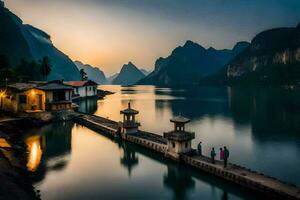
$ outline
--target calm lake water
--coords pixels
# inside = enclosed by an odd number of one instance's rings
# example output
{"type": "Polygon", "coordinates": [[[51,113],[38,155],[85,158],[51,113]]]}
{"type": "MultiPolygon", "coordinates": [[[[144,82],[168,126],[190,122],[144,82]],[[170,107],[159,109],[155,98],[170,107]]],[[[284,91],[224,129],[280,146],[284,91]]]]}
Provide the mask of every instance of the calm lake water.
{"type": "MultiPolygon", "coordinates": [[[[196,132],[196,137],[193,146],[202,140],[204,154],[208,154],[212,147],[228,146],[231,153],[230,161],[249,167],[253,169],[295,184],[300,185],[300,102],[300,98],[296,94],[278,89],[196,88],[182,89],[157,88],[150,86],[124,87],[115,86],[104,86],[100,88],[116,92],[100,101],[88,100],[79,102],[81,111],[106,117],[117,121],[121,120],[120,111],[127,106],[128,101],[131,101],[132,107],[140,111],[138,119],[141,123],[141,129],[161,134],[173,128],[169,120],[173,116],[180,113],[192,120],[187,126],[188,130],[196,132]]],[[[110,139],[84,127],[69,122],[50,125],[31,131],[24,140],[28,144],[29,152],[27,168],[31,171],[43,199],[165,199],[215,199],[219,200],[230,199],[256,199],[257,197],[241,188],[218,179],[201,173],[187,167],[179,166],[135,145],[110,139]]]]}

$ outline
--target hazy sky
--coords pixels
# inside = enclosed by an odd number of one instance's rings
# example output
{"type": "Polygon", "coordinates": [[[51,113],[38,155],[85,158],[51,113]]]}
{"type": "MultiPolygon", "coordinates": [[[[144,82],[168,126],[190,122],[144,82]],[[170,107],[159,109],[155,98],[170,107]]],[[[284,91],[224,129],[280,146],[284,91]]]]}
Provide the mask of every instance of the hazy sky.
{"type": "Polygon", "coordinates": [[[23,19],[24,23],[30,24],[45,31],[51,35],[53,43],[73,60],[78,60],[99,67],[108,74],[116,73],[124,63],[131,61],[141,68],[152,69],[157,58],[167,56],[176,46],[183,45],[186,40],[192,40],[206,47],[212,46],[218,49],[231,48],[238,41],[244,40],[249,41],[260,31],[279,26],[295,26],[300,20],[300,0],[5,0],[6,6],[16,14],[23,19]]]}

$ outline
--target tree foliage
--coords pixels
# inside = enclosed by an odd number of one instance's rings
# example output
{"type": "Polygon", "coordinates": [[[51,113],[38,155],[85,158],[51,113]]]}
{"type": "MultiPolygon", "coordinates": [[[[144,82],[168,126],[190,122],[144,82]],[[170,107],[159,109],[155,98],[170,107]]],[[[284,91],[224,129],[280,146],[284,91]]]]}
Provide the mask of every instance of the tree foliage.
{"type": "Polygon", "coordinates": [[[33,60],[32,61],[28,61],[25,59],[21,59],[20,63],[17,65],[16,70],[19,81],[23,82],[24,81],[35,81],[42,80],[42,76],[40,72],[40,64],[33,60]]]}
{"type": "Polygon", "coordinates": [[[50,63],[50,61],[48,57],[46,55],[40,62],[40,72],[43,77],[44,80],[47,80],[48,75],[51,73],[52,67],[50,63]]]}
{"type": "Polygon", "coordinates": [[[81,79],[83,80],[87,80],[88,79],[87,74],[84,70],[85,69],[81,69],[80,71],[81,79]]]}
{"type": "Polygon", "coordinates": [[[15,78],[15,73],[11,66],[10,62],[7,56],[5,55],[0,55],[0,84],[4,84],[7,80],[11,80],[15,78]]]}
{"type": "Polygon", "coordinates": [[[9,82],[20,81],[18,82],[30,81],[34,81],[47,80],[48,75],[51,73],[51,68],[50,60],[46,55],[43,59],[38,62],[34,60],[21,59],[19,63],[15,66],[12,66],[7,56],[5,55],[0,55],[0,85],[3,84],[8,81],[9,82]]]}

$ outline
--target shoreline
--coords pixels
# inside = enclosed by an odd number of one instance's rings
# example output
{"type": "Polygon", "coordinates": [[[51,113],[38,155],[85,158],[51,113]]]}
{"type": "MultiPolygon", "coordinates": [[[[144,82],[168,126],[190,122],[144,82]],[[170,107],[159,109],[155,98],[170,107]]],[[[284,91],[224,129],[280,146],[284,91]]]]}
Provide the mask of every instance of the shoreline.
{"type": "MultiPolygon", "coordinates": [[[[0,112],[0,138],[7,142],[7,147],[0,147],[0,177],[2,181],[2,188],[6,189],[0,189],[0,196],[6,199],[12,199],[29,200],[31,199],[36,200],[40,199],[39,191],[34,186],[30,174],[27,170],[26,166],[27,148],[25,144],[21,139],[25,133],[32,129],[41,127],[47,124],[63,121],[70,121],[79,114],[73,110],[64,110],[66,111],[50,112],[24,113],[15,114],[3,111],[0,112]]],[[[101,90],[98,90],[98,99],[103,99],[105,96],[113,94],[113,92],[101,90]]]]}
{"type": "Polygon", "coordinates": [[[0,122],[0,134],[1,138],[8,142],[9,146],[5,147],[0,147],[0,174],[1,182],[3,190],[0,190],[0,195],[5,199],[23,199],[27,200],[32,199],[36,200],[40,199],[39,192],[35,188],[28,172],[26,168],[26,154],[27,152],[25,144],[20,139],[27,130],[29,130],[37,125],[30,120],[26,119],[19,119],[15,120],[11,120],[3,122],[0,122]]]}

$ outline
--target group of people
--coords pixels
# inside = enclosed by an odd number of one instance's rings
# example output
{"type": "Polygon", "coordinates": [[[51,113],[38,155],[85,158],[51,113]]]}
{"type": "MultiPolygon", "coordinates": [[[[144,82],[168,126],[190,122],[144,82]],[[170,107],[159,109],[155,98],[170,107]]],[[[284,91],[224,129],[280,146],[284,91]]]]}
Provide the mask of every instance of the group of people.
{"type": "MultiPolygon", "coordinates": [[[[229,155],[229,151],[225,145],[223,148],[220,148],[219,155],[220,160],[223,161],[224,161],[224,168],[228,167],[227,166],[229,155]]],[[[215,163],[215,157],[217,156],[214,146],[211,150],[211,161],[214,165],[215,163]]],[[[200,141],[197,148],[198,150],[198,155],[202,155],[202,142],[200,141]]]]}

